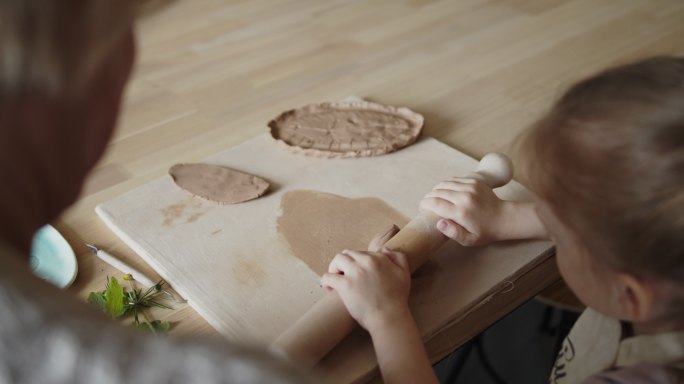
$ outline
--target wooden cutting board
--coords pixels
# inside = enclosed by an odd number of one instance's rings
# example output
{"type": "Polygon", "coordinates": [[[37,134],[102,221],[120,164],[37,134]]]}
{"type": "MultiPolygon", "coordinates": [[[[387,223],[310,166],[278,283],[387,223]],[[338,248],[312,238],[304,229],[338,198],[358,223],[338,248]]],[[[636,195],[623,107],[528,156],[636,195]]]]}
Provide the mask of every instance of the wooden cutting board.
{"type": "MultiPolygon", "coordinates": [[[[295,321],[325,293],[319,284],[319,276],[297,257],[277,231],[276,221],[280,213],[281,197],[290,190],[313,190],[353,198],[378,197],[410,219],[416,214],[418,202],[438,181],[473,171],[478,161],[434,139],[425,137],[412,146],[388,155],[357,159],[317,159],[289,153],[264,134],[206,159],[206,163],[223,165],[264,178],[272,183],[271,191],[260,199],[236,205],[220,205],[197,198],[178,188],[169,176],[162,177],[98,206],[95,211],[107,225],[180,293],[199,314],[221,333],[233,341],[266,346],[295,321]]],[[[482,303],[515,290],[515,278],[548,256],[549,242],[512,242],[479,248],[464,248],[452,243],[443,247],[428,264],[415,274],[412,287],[411,305],[422,333],[428,338],[446,324],[473,315],[482,303]]],[[[326,368],[335,371],[340,381],[352,381],[368,375],[376,367],[367,335],[360,333],[331,353],[326,368]]],[[[513,182],[495,192],[504,199],[521,200],[529,198],[528,192],[518,183],[513,182]]]]}

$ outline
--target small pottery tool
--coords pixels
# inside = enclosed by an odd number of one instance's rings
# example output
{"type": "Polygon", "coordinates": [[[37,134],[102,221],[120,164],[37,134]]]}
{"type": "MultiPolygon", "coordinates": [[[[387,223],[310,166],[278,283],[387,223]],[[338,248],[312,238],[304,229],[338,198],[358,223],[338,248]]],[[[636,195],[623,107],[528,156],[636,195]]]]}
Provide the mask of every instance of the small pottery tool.
{"type": "MultiPolygon", "coordinates": [[[[109,253],[91,244],[87,243],[85,245],[99,258],[120,271],[125,274],[129,274],[136,281],[147,287],[152,287],[157,284],[150,278],[109,253]]],[[[171,292],[165,289],[161,289],[162,292],[178,303],[186,303],[186,300],[171,292]]]]}

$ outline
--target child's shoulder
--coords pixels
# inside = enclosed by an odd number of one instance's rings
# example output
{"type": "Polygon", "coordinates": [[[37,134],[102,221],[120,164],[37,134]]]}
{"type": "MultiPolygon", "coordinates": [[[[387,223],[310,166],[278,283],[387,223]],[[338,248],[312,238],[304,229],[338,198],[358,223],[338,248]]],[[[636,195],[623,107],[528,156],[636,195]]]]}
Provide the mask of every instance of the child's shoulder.
{"type": "Polygon", "coordinates": [[[677,384],[684,382],[684,371],[680,369],[649,363],[642,363],[633,366],[602,372],[587,379],[583,384],[677,384]]]}
{"type": "Polygon", "coordinates": [[[580,317],[565,340],[552,370],[550,382],[558,384],[587,382],[595,384],[601,383],[684,383],[684,332],[677,332],[652,335],[639,335],[626,337],[620,321],[603,315],[591,309],[587,309],[580,317]]]}

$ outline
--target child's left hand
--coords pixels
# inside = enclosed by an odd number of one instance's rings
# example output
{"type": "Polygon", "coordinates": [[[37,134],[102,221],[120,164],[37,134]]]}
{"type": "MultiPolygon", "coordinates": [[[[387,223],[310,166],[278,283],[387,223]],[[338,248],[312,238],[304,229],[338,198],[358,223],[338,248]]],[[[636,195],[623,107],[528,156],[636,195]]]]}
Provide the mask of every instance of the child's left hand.
{"type": "Polygon", "coordinates": [[[322,276],[321,283],[327,290],[335,290],[340,296],[351,316],[362,326],[371,332],[389,319],[400,317],[410,316],[408,305],[408,298],[410,287],[410,275],[408,262],[405,254],[384,249],[382,252],[366,252],[346,250],[335,256],[330,265],[328,272],[322,276]]]}
{"type": "Polygon", "coordinates": [[[502,200],[497,197],[490,187],[480,180],[469,178],[452,178],[437,185],[423,199],[420,203],[420,210],[433,213],[441,217],[437,224],[437,229],[446,236],[465,246],[475,246],[488,244],[495,241],[506,240],[512,223],[517,223],[510,217],[515,215],[514,210],[510,207],[513,203],[502,200]]]}

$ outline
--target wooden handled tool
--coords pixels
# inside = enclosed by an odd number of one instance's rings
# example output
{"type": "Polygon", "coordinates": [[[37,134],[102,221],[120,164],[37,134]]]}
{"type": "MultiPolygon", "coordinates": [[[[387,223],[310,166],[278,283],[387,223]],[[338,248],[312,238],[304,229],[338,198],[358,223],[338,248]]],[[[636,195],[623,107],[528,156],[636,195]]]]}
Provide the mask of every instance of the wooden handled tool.
{"type": "MultiPolygon", "coordinates": [[[[356,327],[356,322],[348,313],[338,294],[332,291],[320,300],[271,345],[272,351],[284,355],[300,364],[312,367],[356,327]]],[[[435,228],[439,217],[431,213],[421,212],[394,236],[385,243],[385,247],[406,254],[412,273],[427,261],[432,253],[446,242],[447,238],[435,228]]],[[[471,173],[463,177],[480,179],[492,188],[503,186],[511,180],[513,171],[511,162],[505,155],[498,153],[489,153],[482,158],[475,173],[471,173]]]]}

